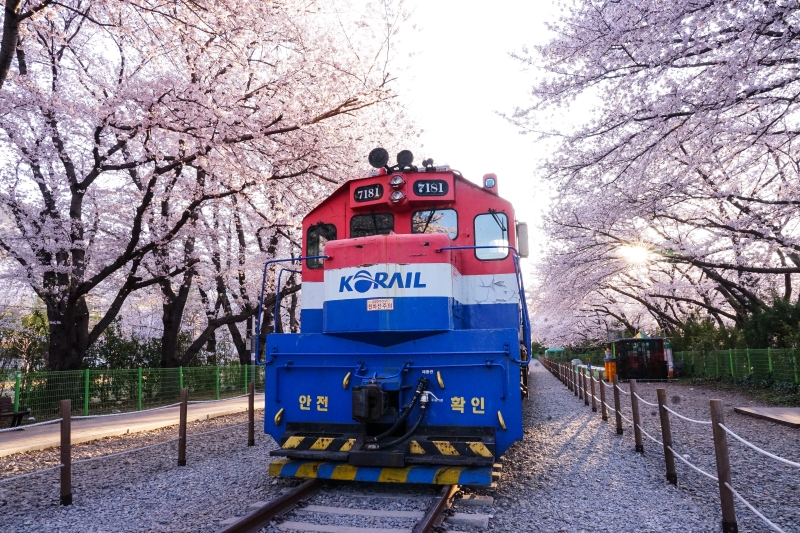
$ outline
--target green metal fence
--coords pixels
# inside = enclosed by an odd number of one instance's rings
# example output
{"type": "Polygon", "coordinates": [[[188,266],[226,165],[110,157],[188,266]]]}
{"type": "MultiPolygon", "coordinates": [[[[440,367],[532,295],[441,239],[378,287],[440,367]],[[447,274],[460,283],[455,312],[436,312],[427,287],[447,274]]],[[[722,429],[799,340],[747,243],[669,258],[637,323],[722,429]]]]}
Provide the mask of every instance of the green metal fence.
{"type": "Polygon", "coordinates": [[[771,383],[800,384],[800,375],[798,361],[800,354],[797,350],[791,349],[782,350],[776,349],[739,349],[714,351],[706,354],[693,352],[676,352],[673,357],[675,361],[683,361],[685,373],[690,376],[716,378],[750,379],[756,382],[771,383]]]}
{"type": "Polygon", "coordinates": [[[580,359],[582,363],[586,363],[587,359],[591,359],[591,364],[595,366],[602,366],[604,355],[601,353],[581,353],[581,354],[569,352],[552,352],[543,355],[551,361],[562,362],[569,362],[575,359],[580,359]]]}
{"type": "MultiPolygon", "coordinates": [[[[673,361],[684,361],[684,374],[689,376],[711,378],[731,378],[739,380],[749,379],[756,383],[766,384],[800,384],[800,350],[788,349],[736,349],[732,350],[721,350],[704,353],[690,351],[673,353],[673,361]]],[[[590,358],[593,366],[603,366],[603,353],[579,354],[564,352],[555,354],[546,354],[552,361],[570,361],[577,358],[584,362],[590,358]]]]}
{"type": "Polygon", "coordinates": [[[190,400],[212,400],[228,398],[246,394],[249,381],[254,381],[256,392],[264,392],[264,367],[252,365],[232,365],[226,366],[184,367],[170,369],[150,368],[103,370],[86,370],[51,372],[7,372],[0,375],[0,395],[12,397],[16,411],[30,409],[32,420],[25,420],[24,424],[59,418],[59,400],[71,399],[74,414],[83,416],[137,411],[179,402],[180,388],[188,387],[190,400]]]}

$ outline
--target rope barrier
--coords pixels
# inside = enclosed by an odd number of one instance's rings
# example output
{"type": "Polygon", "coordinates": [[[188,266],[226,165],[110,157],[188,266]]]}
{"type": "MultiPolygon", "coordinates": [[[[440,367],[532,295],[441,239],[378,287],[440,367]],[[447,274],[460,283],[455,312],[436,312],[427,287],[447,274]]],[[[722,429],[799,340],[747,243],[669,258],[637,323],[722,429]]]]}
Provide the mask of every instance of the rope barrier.
{"type": "Polygon", "coordinates": [[[626,421],[630,424],[633,424],[633,421],[624,416],[621,412],[618,413],[622,419],[626,421]]]}
{"type": "Polygon", "coordinates": [[[221,428],[200,433],[192,433],[187,435],[187,439],[190,436],[201,436],[214,433],[220,432],[228,429],[250,423],[247,421],[221,428]]]}
{"type": "Polygon", "coordinates": [[[642,402],[647,405],[655,407],[659,407],[657,403],[651,403],[645,400],[640,396],[639,397],[638,393],[634,393],[637,398],[642,402]]]}
{"type": "Polygon", "coordinates": [[[757,510],[734,489],[729,483],[725,482],[724,484],[733,494],[733,495],[743,503],[760,518],[766,523],[774,530],[780,533],[785,533],[785,531],[772,522],[757,510]]]}
{"type": "Polygon", "coordinates": [[[654,442],[663,446],[663,442],[660,441],[653,437],[648,433],[647,433],[641,425],[642,424],[637,424],[637,426],[644,435],[648,438],[654,442]]]}
{"type": "Polygon", "coordinates": [[[8,428],[0,429],[0,433],[14,431],[20,431],[25,429],[34,427],[39,426],[52,424],[59,423],[63,420],[60,418],[52,420],[21,426],[17,426],[12,428],[8,428]]]}
{"type": "Polygon", "coordinates": [[[603,385],[609,388],[613,388],[613,383],[609,382],[602,381],[603,385]]]}
{"type": "Polygon", "coordinates": [[[616,387],[619,392],[625,395],[629,395],[630,393],[625,391],[622,389],[617,385],[616,387]]]}
{"type": "MultiPolygon", "coordinates": [[[[131,411],[116,413],[110,413],[99,415],[90,415],[72,416],[71,419],[74,420],[91,419],[103,417],[119,416],[124,415],[136,414],[151,411],[169,408],[181,405],[181,402],[170,404],[138,411],[131,411]]],[[[196,404],[226,401],[249,396],[247,394],[216,400],[196,400],[186,402],[189,404],[196,404]]],[[[28,428],[32,426],[24,426],[28,428]]]]}
{"type": "Polygon", "coordinates": [[[104,455],[78,460],[72,462],[73,465],[90,462],[95,460],[104,459],[116,456],[143,450],[172,442],[179,440],[178,438],[174,438],[168,440],[146,446],[131,449],[104,455]]]}
{"type": "Polygon", "coordinates": [[[761,449],[749,442],[739,436],[724,425],[722,424],[718,424],[724,431],[742,443],[748,446],[754,450],[769,457],[794,467],[800,468],[800,464],[770,453],[766,451],[761,449]]]}
{"type": "MultiPolygon", "coordinates": [[[[77,464],[89,462],[100,459],[104,459],[110,457],[139,451],[165,444],[179,440],[179,438],[175,438],[141,447],[105,455],[74,461],[72,464],[77,464]]],[[[200,433],[195,433],[187,434],[187,438],[206,435],[215,433],[246,424],[250,423],[247,421],[221,428],[200,433]]]]}
{"type": "Polygon", "coordinates": [[[176,403],[152,408],[139,411],[131,411],[115,413],[110,413],[98,415],[88,415],[72,416],[71,419],[74,420],[92,419],[97,418],[118,416],[136,414],[151,411],[164,409],[181,405],[181,402],[176,403]]]}
{"type": "Polygon", "coordinates": [[[607,403],[605,402],[603,402],[606,406],[612,413],[616,413],[616,410],[607,403]]]}
{"type": "Polygon", "coordinates": [[[246,397],[249,395],[247,394],[242,394],[244,395],[235,396],[231,397],[212,400],[200,400],[188,401],[188,404],[196,404],[203,403],[218,402],[230,400],[238,398],[246,397]]]}
{"type": "Polygon", "coordinates": [[[664,404],[664,409],[684,420],[694,423],[706,425],[710,425],[713,423],[710,421],[705,421],[692,419],[684,416],[676,412],[665,405],[664,404]]]}
{"type": "Polygon", "coordinates": [[[32,472],[27,473],[1,479],[0,480],[0,484],[11,480],[18,479],[38,474],[44,472],[61,468],[65,465],[61,464],[56,466],[43,469],[32,472]]]}
{"type": "Polygon", "coordinates": [[[666,448],[672,451],[674,457],[677,458],[684,463],[699,473],[711,479],[716,482],[718,482],[718,478],[706,472],[688,461],[682,457],[679,453],[675,451],[672,447],[669,446],[666,448]]]}

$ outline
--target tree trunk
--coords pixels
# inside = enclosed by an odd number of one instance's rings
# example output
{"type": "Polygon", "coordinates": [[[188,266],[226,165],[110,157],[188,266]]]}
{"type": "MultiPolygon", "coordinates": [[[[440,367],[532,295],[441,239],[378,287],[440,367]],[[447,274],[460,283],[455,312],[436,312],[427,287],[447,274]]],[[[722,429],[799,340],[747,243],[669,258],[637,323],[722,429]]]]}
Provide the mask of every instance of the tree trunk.
{"type": "Polygon", "coordinates": [[[88,345],[88,338],[89,312],[84,298],[80,298],[71,306],[65,298],[54,302],[47,302],[47,314],[50,328],[48,354],[48,370],[77,370],[81,368],[88,345]]]}
{"type": "Polygon", "coordinates": [[[178,358],[178,340],[182,316],[183,307],[178,305],[176,301],[169,301],[162,306],[162,319],[163,329],[161,343],[161,367],[167,368],[171,368],[179,366],[176,362],[178,358]]]}
{"type": "Polygon", "coordinates": [[[7,0],[5,7],[3,35],[0,45],[0,89],[7,78],[18,43],[19,29],[19,24],[18,9],[22,0],[7,0]]]}
{"type": "MultiPolygon", "coordinates": [[[[250,358],[250,350],[248,349],[244,337],[243,339],[236,323],[232,323],[227,325],[239,357],[240,365],[248,365],[251,363],[250,358]]],[[[246,338],[252,339],[251,333],[252,327],[252,316],[247,319],[246,338]]]]}

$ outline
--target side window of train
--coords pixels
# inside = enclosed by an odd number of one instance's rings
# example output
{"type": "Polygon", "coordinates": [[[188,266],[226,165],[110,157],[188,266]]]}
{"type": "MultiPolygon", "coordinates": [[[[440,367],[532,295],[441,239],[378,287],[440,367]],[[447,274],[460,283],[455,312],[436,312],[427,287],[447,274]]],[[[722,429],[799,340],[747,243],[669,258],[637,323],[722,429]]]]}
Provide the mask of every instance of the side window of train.
{"type": "Polygon", "coordinates": [[[434,209],[414,212],[412,216],[411,229],[412,233],[418,234],[433,233],[443,233],[448,235],[451,239],[455,239],[458,234],[457,214],[455,210],[451,209],[434,209]]]}
{"type": "MultiPolygon", "coordinates": [[[[309,228],[307,232],[306,247],[306,256],[316,256],[324,254],[324,247],[327,242],[337,239],[337,233],[336,226],[331,224],[320,223],[309,228]]],[[[314,269],[323,267],[323,259],[313,259],[307,261],[308,267],[314,269]]]]}
{"type": "Polygon", "coordinates": [[[475,246],[498,246],[498,248],[475,249],[476,257],[481,260],[496,260],[506,258],[509,253],[508,248],[503,248],[509,246],[508,225],[508,217],[503,213],[491,211],[490,213],[482,214],[475,217],[474,222],[475,246]]]}
{"type": "Polygon", "coordinates": [[[394,216],[389,213],[372,213],[363,215],[356,215],[351,218],[350,225],[350,238],[354,238],[377,235],[387,235],[394,230],[394,216]]]}

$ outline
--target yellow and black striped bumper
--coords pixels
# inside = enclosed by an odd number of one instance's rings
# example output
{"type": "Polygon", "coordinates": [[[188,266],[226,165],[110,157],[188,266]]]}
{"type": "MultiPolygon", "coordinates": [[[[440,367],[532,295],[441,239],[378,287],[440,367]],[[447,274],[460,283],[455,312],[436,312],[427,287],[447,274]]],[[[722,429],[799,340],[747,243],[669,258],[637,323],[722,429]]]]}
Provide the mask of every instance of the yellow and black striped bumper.
{"type": "Polygon", "coordinates": [[[281,448],[285,450],[312,451],[349,452],[356,440],[355,438],[337,437],[339,438],[323,437],[315,437],[291,436],[282,441],[281,448]]]}
{"type": "Polygon", "coordinates": [[[269,475],[277,477],[289,477],[326,479],[350,481],[404,483],[415,483],[441,485],[492,486],[493,477],[491,466],[474,467],[423,465],[411,465],[399,468],[389,467],[359,466],[333,461],[311,461],[287,459],[277,459],[269,464],[269,475]]]}
{"type": "Polygon", "coordinates": [[[408,448],[408,452],[413,455],[423,455],[434,456],[439,455],[455,457],[468,457],[483,458],[494,462],[493,444],[487,446],[484,442],[478,441],[471,441],[429,440],[421,439],[419,440],[410,440],[408,448]]]}

